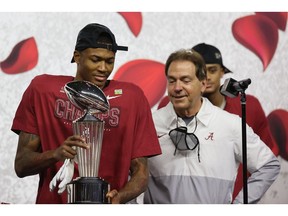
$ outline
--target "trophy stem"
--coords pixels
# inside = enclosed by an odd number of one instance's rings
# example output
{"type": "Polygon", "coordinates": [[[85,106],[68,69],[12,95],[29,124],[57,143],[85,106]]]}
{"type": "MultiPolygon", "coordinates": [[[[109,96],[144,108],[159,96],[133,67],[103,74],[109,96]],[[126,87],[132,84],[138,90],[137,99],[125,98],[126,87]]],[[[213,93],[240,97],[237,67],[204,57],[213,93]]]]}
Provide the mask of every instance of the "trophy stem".
{"type": "Polygon", "coordinates": [[[109,201],[106,197],[106,193],[110,190],[110,185],[105,181],[98,176],[101,153],[104,128],[104,122],[94,117],[88,112],[87,114],[73,123],[73,131],[75,135],[80,135],[90,147],[87,149],[76,147],[78,162],[79,177],[67,185],[68,195],[68,203],[78,203],[82,204],[97,203],[109,203],[109,201]]]}
{"type": "Polygon", "coordinates": [[[104,122],[99,120],[100,121],[94,121],[86,120],[88,121],[83,120],[85,121],[77,121],[73,123],[73,128],[74,134],[79,135],[83,138],[84,138],[86,142],[89,146],[89,149],[77,148],[79,147],[76,148],[78,160],[79,177],[97,177],[98,175],[100,161],[102,145],[104,122]]]}

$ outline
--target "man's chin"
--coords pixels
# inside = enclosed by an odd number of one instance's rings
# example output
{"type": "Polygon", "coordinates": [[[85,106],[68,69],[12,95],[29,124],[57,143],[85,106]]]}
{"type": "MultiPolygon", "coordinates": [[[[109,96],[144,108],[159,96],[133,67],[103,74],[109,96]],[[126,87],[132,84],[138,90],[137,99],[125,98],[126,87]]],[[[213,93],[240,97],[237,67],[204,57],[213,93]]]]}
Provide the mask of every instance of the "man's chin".
{"type": "Polygon", "coordinates": [[[93,79],[89,81],[91,82],[100,88],[103,88],[105,85],[106,80],[105,82],[94,79],[93,79]]]}
{"type": "Polygon", "coordinates": [[[174,100],[172,101],[171,101],[175,109],[183,110],[184,109],[187,107],[186,103],[183,101],[179,101],[175,100],[177,101],[174,100]]]}
{"type": "Polygon", "coordinates": [[[206,87],[205,93],[204,91],[203,96],[207,96],[213,94],[214,94],[214,90],[210,89],[207,89],[206,87]]]}

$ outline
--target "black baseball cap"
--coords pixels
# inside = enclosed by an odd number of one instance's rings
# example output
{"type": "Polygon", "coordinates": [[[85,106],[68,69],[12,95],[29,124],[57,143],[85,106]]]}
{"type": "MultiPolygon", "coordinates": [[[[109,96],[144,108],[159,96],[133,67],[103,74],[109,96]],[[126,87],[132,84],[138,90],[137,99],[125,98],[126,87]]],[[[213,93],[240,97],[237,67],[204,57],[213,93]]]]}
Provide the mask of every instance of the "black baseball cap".
{"type": "MultiPolygon", "coordinates": [[[[87,25],[82,29],[81,29],[77,37],[76,46],[75,45],[75,50],[80,51],[82,51],[88,48],[103,48],[116,52],[117,50],[128,51],[128,47],[126,46],[118,46],[114,35],[109,28],[103,25],[96,23],[92,23],[87,25]],[[110,42],[109,44],[101,42],[99,42],[99,39],[104,37],[108,38],[110,42]]],[[[71,63],[75,62],[73,56],[71,62],[71,63]]]]}
{"type": "Polygon", "coordinates": [[[224,69],[224,73],[233,73],[228,68],[224,66],[221,53],[219,49],[214,46],[207,44],[203,43],[199,43],[201,44],[198,44],[192,48],[194,50],[200,54],[201,54],[204,59],[205,63],[208,64],[220,64],[224,69]]]}

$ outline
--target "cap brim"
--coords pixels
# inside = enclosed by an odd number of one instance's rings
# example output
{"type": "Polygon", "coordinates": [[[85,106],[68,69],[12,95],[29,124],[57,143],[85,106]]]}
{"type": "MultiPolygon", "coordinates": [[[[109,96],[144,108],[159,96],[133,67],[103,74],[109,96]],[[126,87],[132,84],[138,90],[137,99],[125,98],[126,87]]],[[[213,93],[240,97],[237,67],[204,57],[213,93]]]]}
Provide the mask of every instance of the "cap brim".
{"type": "Polygon", "coordinates": [[[117,49],[115,50],[128,51],[128,47],[126,46],[118,46],[116,47],[117,49]]]}
{"type": "Polygon", "coordinates": [[[223,65],[222,66],[224,70],[225,75],[227,73],[232,73],[232,71],[228,69],[228,68],[223,65]]]}

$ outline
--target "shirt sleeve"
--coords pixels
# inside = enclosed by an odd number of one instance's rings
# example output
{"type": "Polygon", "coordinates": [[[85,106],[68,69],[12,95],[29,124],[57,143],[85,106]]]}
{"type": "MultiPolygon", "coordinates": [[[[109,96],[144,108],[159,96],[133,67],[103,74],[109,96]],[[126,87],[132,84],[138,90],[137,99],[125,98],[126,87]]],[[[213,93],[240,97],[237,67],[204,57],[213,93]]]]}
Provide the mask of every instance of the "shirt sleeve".
{"type": "Polygon", "coordinates": [[[36,119],[34,107],[34,101],[33,84],[33,80],[25,91],[23,95],[19,105],[16,111],[15,117],[14,117],[11,129],[14,132],[18,134],[22,131],[23,131],[34,134],[38,134],[37,124],[36,119]]]}
{"type": "MultiPolygon", "coordinates": [[[[275,180],[278,175],[280,170],[280,166],[279,162],[276,157],[272,157],[264,166],[257,170],[249,177],[247,187],[248,185],[248,203],[252,204],[257,203],[259,202],[262,197],[275,180]]],[[[237,197],[235,198],[234,203],[243,203],[243,189],[242,189],[237,197]]]]}
{"type": "Polygon", "coordinates": [[[133,157],[135,158],[145,156],[149,157],[161,154],[161,150],[156,131],[154,123],[152,117],[152,113],[148,102],[144,94],[141,92],[138,96],[137,101],[138,99],[137,117],[136,121],[137,123],[135,126],[135,130],[136,134],[134,135],[135,139],[134,148],[134,153],[133,157]]]}

